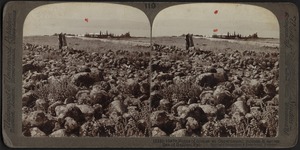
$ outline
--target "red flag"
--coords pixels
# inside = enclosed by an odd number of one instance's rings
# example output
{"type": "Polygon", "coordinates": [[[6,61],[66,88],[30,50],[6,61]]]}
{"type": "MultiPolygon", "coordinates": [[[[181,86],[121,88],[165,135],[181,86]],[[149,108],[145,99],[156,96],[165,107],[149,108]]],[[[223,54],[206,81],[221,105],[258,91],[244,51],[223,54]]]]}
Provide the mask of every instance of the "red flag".
{"type": "Polygon", "coordinates": [[[214,14],[218,14],[218,10],[216,10],[215,9],[214,14]]]}
{"type": "Polygon", "coordinates": [[[213,32],[218,32],[218,29],[213,29],[213,32]]]}
{"type": "Polygon", "coordinates": [[[87,22],[89,21],[88,18],[85,18],[84,21],[87,22]]]}

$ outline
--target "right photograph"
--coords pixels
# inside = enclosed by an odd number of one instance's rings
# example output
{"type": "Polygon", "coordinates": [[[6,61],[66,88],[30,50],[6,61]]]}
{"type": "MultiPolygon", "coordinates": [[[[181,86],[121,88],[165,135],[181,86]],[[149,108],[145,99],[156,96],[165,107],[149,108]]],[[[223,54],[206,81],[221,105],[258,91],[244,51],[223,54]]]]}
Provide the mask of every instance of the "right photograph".
{"type": "Polygon", "coordinates": [[[156,17],[152,27],[153,34],[151,58],[151,112],[150,116],[151,130],[151,136],[156,137],[168,136],[173,137],[237,137],[252,138],[277,137],[279,127],[279,58],[280,54],[279,43],[279,25],[276,16],[267,9],[257,6],[242,4],[222,4],[218,3],[204,4],[185,4],[169,7],[161,11],[156,17]]]}

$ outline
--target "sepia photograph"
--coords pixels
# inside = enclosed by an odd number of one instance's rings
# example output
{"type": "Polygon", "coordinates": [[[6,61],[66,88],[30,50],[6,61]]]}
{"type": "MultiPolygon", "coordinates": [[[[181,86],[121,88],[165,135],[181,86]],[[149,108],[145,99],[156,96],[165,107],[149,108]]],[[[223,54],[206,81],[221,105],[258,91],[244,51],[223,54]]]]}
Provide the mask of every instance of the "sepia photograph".
{"type": "Polygon", "coordinates": [[[171,6],[158,13],[153,24],[153,52],[151,56],[151,115],[152,137],[168,136],[173,137],[240,137],[244,138],[273,137],[278,136],[279,104],[279,26],[276,16],[266,9],[261,7],[243,4],[217,4],[187,4],[171,6]]]}
{"type": "Polygon", "coordinates": [[[99,3],[59,3],[41,6],[31,11],[25,19],[23,34],[22,81],[22,132],[24,136],[31,137],[163,137],[246,137],[250,138],[261,137],[274,137],[278,136],[279,86],[279,26],[276,16],[266,9],[261,7],[243,4],[185,4],[168,7],[157,14],[151,27],[148,18],[143,12],[136,8],[119,4],[99,3]]]}
{"type": "Polygon", "coordinates": [[[145,14],[136,8],[124,5],[103,3],[60,3],[41,6],[31,11],[24,22],[23,55],[22,66],[23,70],[22,103],[22,131],[24,136],[33,137],[40,137],[44,136],[55,137],[142,137],[148,136],[150,126],[148,118],[150,109],[149,105],[150,87],[149,77],[150,69],[149,65],[150,59],[150,27],[149,22],[145,14]]]}
{"type": "Polygon", "coordinates": [[[2,131],[3,145],[10,148],[293,148],[299,143],[298,133],[299,127],[299,54],[299,20],[298,7],[292,3],[282,2],[217,3],[197,2],[116,2],[78,2],[46,1],[13,1],[3,4],[2,53],[2,131]]]}

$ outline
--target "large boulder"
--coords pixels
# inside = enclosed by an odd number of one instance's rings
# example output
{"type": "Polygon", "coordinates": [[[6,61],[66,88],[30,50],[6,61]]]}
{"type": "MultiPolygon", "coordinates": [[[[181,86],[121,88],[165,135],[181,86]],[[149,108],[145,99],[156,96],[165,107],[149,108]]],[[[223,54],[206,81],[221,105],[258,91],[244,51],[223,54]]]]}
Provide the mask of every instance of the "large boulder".
{"type": "Polygon", "coordinates": [[[46,112],[48,107],[48,102],[47,102],[43,99],[37,99],[35,102],[35,106],[37,110],[46,112]]]}
{"type": "Polygon", "coordinates": [[[197,84],[203,87],[204,86],[208,86],[212,87],[216,85],[217,84],[217,80],[214,78],[214,74],[212,73],[202,73],[204,74],[199,74],[201,75],[197,76],[196,81],[197,84]]]}
{"type": "Polygon", "coordinates": [[[76,105],[84,115],[85,116],[85,120],[91,120],[93,118],[95,109],[93,109],[95,108],[89,105],[84,104],[82,105],[76,105]]]}
{"type": "Polygon", "coordinates": [[[169,136],[171,137],[184,137],[188,136],[188,134],[187,129],[181,129],[179,130],[178,130],[174,132],[169,136]]]}
{"type": "Polygon", "coordinates": [[[66,105],[57,105],[55,108],[55,116],[59,116],[63,114],[67,111],[66,105]]]}
{"type": "Polygon", "coordinates": [[[277,94],[276,90],[276,86],[274,84],[268,83],[270,84],[266,84],[264,90],[266,94],[272,97],[276,95],[277,94]]]}
{"type": "Polygon", "coordinates": [[[30,128],[29,131],[31,137],[44,137],[47,135],[45,133],[38,128],[36,127],[32,127],[34,128],[30,128]]]}
{"type": "Polygon", "coordinates": [[[95,82],[102,81],[104,80],[104,75],[103,70],[101,70],[97,68],[94,67],[89,69],[91,70],[90,74],[91,78],[93,78],[95,82]]]}
{"type": "Polygon", "coordinates": [[[217,115],[218,115],[218,111],[217,107],[210,105],[199,105],[199,107],[201,107],[203,111],[206,115],[207,119],[211,121],[216,119],[217,115]]]}
{"type": "Polygon", "coordinates": [[[162,81],[169,80],[173,80],[174,76],[168,73],[162,73],[162,72],[158,74],[156,78],[157,80],[162,81]]]}
{"type": "Polygon", "coordinates": [[[56,118],[51,116],[52,115],[47,114],[48,120],[50,121],[48,121],[42,126],[38,128],[41,130],[47,135],[51,134],[52,132],[57,130],[61,128],[60,124],[56,121],[56,118]],[[55,128],[56,126],[56,130],[55,128]]]}
{"type": "Polygon", "coordinates": [[[193,131],[197,129],[199,129],[200,125],[198,121],[194,118],[193,117],[189,117],[185,120],[187,120],[186,125],[187,132],[188,131],[193,131]]]}
{"type": "Polygon", "coordinates": [[[55,131],[48,136],[50,137],[67,137],[68,136],[66,132],[66,129],[60,129],[56,131],[55,131]]]}
{"type": "Polygon", "coordinates": [[[57,101],[53,103],[48,107],[48,111],[47,112],[54,116],[57,114],[55,109],[56,109],[57,106],[62,105],[63,105],[63,102],[61,101],[57,101]]]}
{"type": "Polygon", "coordinates": [[[218,83],[227,81],[228,79],[228,77],[226,73],[224,72],[220,73],[207,73],[199,74],[201,75],[197,76],[196,81],[197,84],[203,87],[207,86],[212,87],[216,86],[218,83]]]}
{"type": "Polygon", "coordinates": [[[226,72],[224,70],[220,71],[219,72],[219,69],[217,73],[213,73],[214,75],[215,80],[216,78],[217,83],[225,82],[228,81],[228,76],[226,72]]]}
{"type": "Polygon", "coordinates": [[[79,127],[78,123],[72,118],[70,117],[66,117],[65,120],[64,127],[66,130],[66,132],[70,132],[69,133],[73,131],[79,127]]]}
{"type": "Polygon", "coordinates": [[[169,100],[165,99],[161,99],[159,102],[159,107],[161,110],[165,110],[169,112],[171,108],[171,102],[169,100]]]}
{"type": "Polygon", "coordinates": [[[125,111],[125,107],[123,103],[119,100],[116,100],[112,101],[109,105],[109,112],[116,112],[120,114],[123,114],[125,111]]]}
{"type": "Polygon", "coordinates": [[[104,107],[107,107],[108,105],[111,101],[111,100],[108,93],[105,91],[100,89],[102,88],[100,87],[96,85],[95,87],[94,85],[90,93],[91,100],[90,98],[89,104],[93,105],[96,104],[100,104],[104,107]]]}
{"type": "Polygon", "coordinates": [[[66,117],[70,117],[74,119],[76,122],[81,123],[85,121],[85,117],[83,113],[81,111],[74,103],[70,103],[65,106],[61,105],[63,106],[58,106],[55,108],[56,114],[57,115],[60,122],[62,122],[66,117]]]}
{"type": "Polygon", "coordinates": [[[215,99],[215,105],[219,104],[223,104],[226,108],[229,108],[232,104],[234,100],[232,95],[229,91],[225,90],[221,89],[223,88],[218,88],[214,91],[213,95],[215,99]]]}
{"type": "Polygon", "coordinates": [[[30,70],[31,71],[36,71],[40,69],[39,67],[35,65],[31,62],[30,63],[24,64],[22,66],[22,72],[24,73],[30,70]]]}
{"type": "Polygon", "coordinates": [[[22,106],[33,107],[35,105],[35,101],[39,98],[38,97],[33,91],[30,91],[22,95],[22,106]]]}
{"type": "Polygon", "coordinates": [[[162,72],[169,70],[172,66],[173,65],[169,62],[163,62],[159,60],[155,61],[154,60],[151,64],[151,70],[156,71],[164,71],[162,72]]]}
{"type": "Polygon", "coordinates": [[[249,112],[248,108],[245,103],[244,101],[237,101],[233,103],[231,107],[231,113],[238,112],[243,114],[244,115],[248,113],[249,112]]]}
{"type": "Polygon", "coordinates": [[[261,82],[260,82],[257,80],[253,79],[252,81],[251,79],[249,83],[250,89],[252,93],[253,94],[260,97],[264,94],[264,87],[261,82]]]}
{"type": "Polygon", "coordinates": [[[71,83],[73,83],[75,85],[80,87],[81,86],[89,87],[91,85],[96,81],[90,76],[90,73],[86,72],[79,72],[81,73],[74,74],[71,78],[71,83]]]}
{"type": "Polygon", "coordinates": [[[139,106],[141,102],[141,100],[137,98],[131,97],[127,97],[124,101],[124,105],[127,106],[139,106]]]}
{"type": "Polygon", "coordinates": [[[153,91],[152,91],[150,95],[151,101],[151,107],[153,108],[157,108],[159,105],[160,101],[163,97],[159,91],[157,90],[153,91]]]}
{"type": "Polygon", "coordinates": [[[79,91],[78,91],[76,95],[77,103],[80,104],[86,104],[91,101],[90,92],[89,90],[81,90],[79,91]]]}
{"type": "Polygon", "coordinates": [[[217,112],[217,120],[220,120],[224,118],[226,113],[226,109],[224,105],[222,104],[218,104],[217,106],[216,104],[217,112]]]}
{"type": "Polygon", "coordinates": [[[28,125],[32,127],[40,127],[44,125],[44,124],[48,122],[48,119],[43,111],[33,111],[35,112],[31,112],[28,116],[23,118],[24,119],[23,122],[23,126],[28,126],[28,125]]]}
{"type": "Polygon", "coordinates": [[[26,91],[29,90],[34,90],[34,89],[36,86],[36,81],[30,80],[27,82],[23,80],[23,82],[22,86],[26,91]]]}
{"type": "Polygon", "coordinates": [[[160,127],[164,125],[165,125],[165,124],[168,120],[167,112],[163,111],[154,111],[156,112],[152,112],[150,116],[150,118],[151,126],[156,127],[160,127]]]}
{"type": "Polygon", "coordinates": [[[199,123],[203,124],[203,123],[207,121],[207,117],[205,113],[202,108],[201,108],[199,104],[191,104],[187,107],[189,108],[187,114],[186,118],[189,117],[195,118],[198,122],[199,123]]]}
{"type": "Polygon", "coordinates": [[[158,127],[154,127],[152,130],[152,137],[160,137],[167,136],[167,134],[159,128],[158,127]]]}
{"type": "Polygon", "coordinates": [[[129,93],[136,97],[140,95],[141,91],[140,90],[140,86],[137,81],[137,80],[132,79],[128,79],[126,83],[127,88],[129,93]]]}
{"type": "Polygon", "coordinates": [[[206,104],[213,105],[215,100],[213,95],[213,91],[209,90],[211,91],[203,91],[200,95],[201,104],[204,105],[206,104]]]}
{"type": "Polygon", "coordinates": [[[48,76],[48,75],[42,73],[38,73],[36,72],[31,75],[31,79],[34,81],[45,80],[47,80],[48,76]]]}
{"type": "Polygon", "coordinates": [[[91,70],[88,66],[84,65],[83,65],[78,68],[78,72],[91,72],[91,70]]]}
{"type": "Polygon", "coordinates": [[[191,109],[187,106],[189,105],[181,105],[177,107],[176,111],[178,116],[181,118],[185,119],[187,116],[190,110],[191,109]]]}
{"type": "Polygon", "coordinates": [[[101,81],[99,82],[94,85],[93,84],[93,88],[97,88],[97,89],[106,91],[107,93],[111,88],[111,87],[110,83],[109,83],[105,81],[101,81]]]}
{"type": "Polygon", "coordinates": [[[115,133],[115,125],[116,125],[114,121],[110,119],[106,118],[102,118],[98,120],[97,121],[97,125],[98,123],[100,125],[100,129],[98,126],[98,132],[99,136],[108,137],[113,136],[111,135],[115,133]]]}
{"type": "MultiPolygon", "coordinates": [[[[178,107],[184,105],[186,105],[186,102],[184,101],[178,101],[180,102],[175,101],[178,102],[174,104],[171,108],[171,112],[174,114],[178,114],[178,107]]],[[[179,114],[179,116],[180,116],[180,115],[179,114]]]]}
{"type": "Polygon", "coordinates": [[[98,104],[94,104],[96,105],[93,105],[94,111],[94,117],[96,120],[102,118],[103,110],[103,109],[102,105],[98,104]]]}
{"type": "Polygon", "coordinates": [[[150,90],[150,85],[148,80],[147,79],[143,81],[140,83],[140,89],[141,93],[146,94],[148,94],[149,96],[150,90]]]}

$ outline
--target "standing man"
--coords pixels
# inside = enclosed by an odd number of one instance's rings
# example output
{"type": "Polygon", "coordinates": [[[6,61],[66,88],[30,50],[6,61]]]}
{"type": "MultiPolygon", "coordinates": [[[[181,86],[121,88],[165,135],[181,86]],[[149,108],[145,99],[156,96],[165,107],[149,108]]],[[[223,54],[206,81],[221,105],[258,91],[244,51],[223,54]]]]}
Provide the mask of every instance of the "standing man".
{"type": "Polygon", "coordinates": [[[189,39],[190,40],[189,43],[190,43],[190,47],[194,47],[193,36],[193,34],[190,34],[189,39]]]}
{"type": "Polygon", "coordinates": [[[63,42],[62,46],[64,47],[67,46],[66,35],[66,33],[64,33],[62,37],[63,42]]]}
{"type": "Polygon", "coordinates": [[[186,42],[186,50],[188,50],[190,46],[190,35],[189,32],[186,36],[186,40],[185,38],[186,42]]]}
{"type": "Polygon", "coordinates": [[[63,43],[63,35],[64,34],[60,33],[58,38],[59,42],[59,49],[62,49],[63,43]]]}

